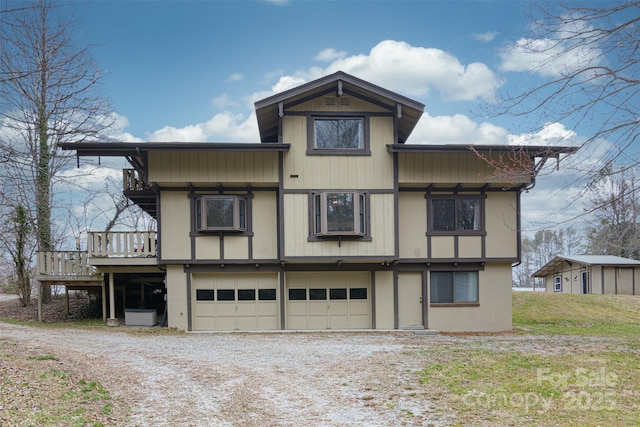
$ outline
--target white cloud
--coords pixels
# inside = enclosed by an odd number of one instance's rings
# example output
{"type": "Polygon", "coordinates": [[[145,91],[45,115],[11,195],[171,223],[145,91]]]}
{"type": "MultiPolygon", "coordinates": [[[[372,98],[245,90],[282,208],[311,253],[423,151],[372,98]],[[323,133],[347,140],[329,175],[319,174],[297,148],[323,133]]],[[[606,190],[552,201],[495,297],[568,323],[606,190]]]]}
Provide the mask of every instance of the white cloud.
{"type": "Polygon", "coordinates": [[[162,142],[203,142],[207,141],[222,142],[258,142],[258,135],[257,124],[255,113],[246,118],[241,114],[236,114],[226,111],[215,115],[212,118],[205,122],[178,128],[170,126],[166,126],[161,129],[155,131],[147,136],[147,141],[162,142]]]}
{"type": "Polygon", "coordinates": [[[569,42],[560,39],[540,38],[542,39],[521,38],[516,42],[503,48],[499,53],[501,61],[500,70],[507,72],[531,72],[546,77],[558,77],[576,70],[599,64],[602,57],[602,52],[597,46],[589,45],[581,46],[573,45],[569,42]]]}
{"type": "Polygon", "coordinates": [[[224,93],[217,97],[214,97],[211,101],[214,106],[221,109],[227,107],[233,106],[237,106],[238,104],[235,100],[231,99],[227,93],[224,93]]]}
{"type": "Polygon", "coordinates": [[[432,144],[437,145],[450,144],[483,145],[481,144],[498,145],[507,143],[508,139],[508,131],[502,127],[486,122],[479,124],[470,119],[469,117],[461,114],[457,114],[452,116],[432,116],[425,112],[422,117],[411,136],[408,143],[417,144],[432,144]]]}
{"type": "Polygon", "coordinates": [[[235,82],[243,80],[244,76],[240,73],[233,73],[227,78],[226,82],[229,83],[235,82]]]}
{"type": "Polygon", "coordinates": [[[533,133],[525,133],[517,135],[509,135],[509,144],[516,145],[528,145],[551,146],[580,146],[584,141],[578,137],[575,131],[566,129],[564,125],[560,123],[546,123],[540,131],[533,133]]]}
{"type": "Polygon", "coordinates": [[[327,48],[318,53],[314,58],[315,60],[325,62],[329,62],[344,58],[346,55],[346,51],[339,51],[332,48],[327,48]]]}
{"type": "Polygon", "coordinates": [[[386,88],[414,97],[426,97],[431,89],[438,89],[445,99],[456,101],[467,101],[493,97],[496,89],[502,84],[502,80],[484,64],[480,63],[463,64],[454,56],[439,49],[412,46],[405,42],[390,40],[385,40],[373,47],[368,54],[361,54],[341,57],[334,60],[326,68],[314,67],[298,72],[293,75],[282,76],[273,88],[275,93],[337,71],[343,71],[386,88]]]}
{"type": "Polygon", "coordinates": [[[490,42],[495,38],[498,33],[494,31],[488,31],[484,33],[473,33],[472,36],[475,40],[482,41],[480,42],[486,43],[490,42]]]}

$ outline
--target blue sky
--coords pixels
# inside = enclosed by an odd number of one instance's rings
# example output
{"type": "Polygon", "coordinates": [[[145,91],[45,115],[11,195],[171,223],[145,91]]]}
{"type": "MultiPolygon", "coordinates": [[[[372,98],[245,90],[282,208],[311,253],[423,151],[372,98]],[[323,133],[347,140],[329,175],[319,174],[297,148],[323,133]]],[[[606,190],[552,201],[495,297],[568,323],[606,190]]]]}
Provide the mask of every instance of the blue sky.
{"type": "MultiPolygon", "coordinates": [[[[79,41],[93,44],[92,54],[106,73],[103,91],[113,104],[119,122],[111,136],[126,141],[192,141],[259,142],[252,102],[305,82],[341,70],[426,104],[425,113],[409,143],[436,143],[485,144],[507,143],[576,145],[586,136],[569,123],[552,123],[542,131],[532,130],[528,124],[507,117],[489,118],[474,113],[483,101],[495,99],[496,93],[506,90],[515,91],[548,77],[533,71],[536,59],[517,47],[517,42],[527,35],[531,5],[528,1],[379,1],[203,1],[70,1],[79,22],[79,41]]],[[[595,160],[608,146],[603,143],[589,152],[564,162],[565,169],[539,178],[537,188],[523,196],[524,226],[529,230],[556,225],[581,225],[563,222],[582,214],[583,202],[566,203],[585,191],[571,165],[595,160]]],[[[544,124],[540,118],[530,117],[531,123],[544,124]]]]}

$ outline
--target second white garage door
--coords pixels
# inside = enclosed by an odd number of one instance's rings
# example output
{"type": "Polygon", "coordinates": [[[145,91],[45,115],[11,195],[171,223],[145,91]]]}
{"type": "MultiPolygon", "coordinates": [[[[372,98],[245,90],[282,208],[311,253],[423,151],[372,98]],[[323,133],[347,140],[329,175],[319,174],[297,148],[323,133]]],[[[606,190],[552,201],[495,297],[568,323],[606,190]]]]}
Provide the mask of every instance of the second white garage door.
{"type": "Polygon", "coordinates": [[[286,273],[286,311],[287,329],[299,330],[308,329],[366,329],[371,328],[370,272],[336,272],[320,273],[286,273]]]}

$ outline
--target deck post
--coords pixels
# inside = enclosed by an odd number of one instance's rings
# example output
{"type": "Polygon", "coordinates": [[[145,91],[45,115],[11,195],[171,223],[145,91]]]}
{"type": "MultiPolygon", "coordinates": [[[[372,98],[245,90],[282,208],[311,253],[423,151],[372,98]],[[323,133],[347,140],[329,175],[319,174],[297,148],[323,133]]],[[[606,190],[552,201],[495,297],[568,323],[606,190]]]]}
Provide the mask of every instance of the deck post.
{"type": "Polygon", "coordinates": [[[42,300],[42,282],[39,280],[37,280],[37,289],[38,309],[38,320],[39,322],[43,322],[42,300]]]}
{"type": "Polygon", "coordinates": [[[114,276],[114,272],[109,272],[111,273],[107,273],[109,277],[109,302],[110,308],[109,306],[110,316],[107,322],[107,326],[118,326],[118,321],[115,315],[115,295],[114,276]]]}
{"type": "Polygon", "coordinates": [[[65,286],[65,313],[68,318],[69,315],[69,292],[67,286],[65,286]]]}
{"type": "Polygon", "coordinates": [[[106,291],[106,286],[103,280],[101,287],[102,293],[102,316],[103,322],[107,322],[107,312],[106,291]]]}

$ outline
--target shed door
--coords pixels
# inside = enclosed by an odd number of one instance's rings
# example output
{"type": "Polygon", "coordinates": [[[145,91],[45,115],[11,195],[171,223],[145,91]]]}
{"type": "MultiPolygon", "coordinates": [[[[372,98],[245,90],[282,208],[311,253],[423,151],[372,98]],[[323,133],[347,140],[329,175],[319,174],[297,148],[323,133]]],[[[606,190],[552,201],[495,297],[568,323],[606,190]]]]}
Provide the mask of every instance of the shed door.
{"type": "Polygon", "coordinates": [[[332,272],[330,273],[287,273],[286,299],[287,329],[365,329],[371,327],[370,272],[332,272]]]}

